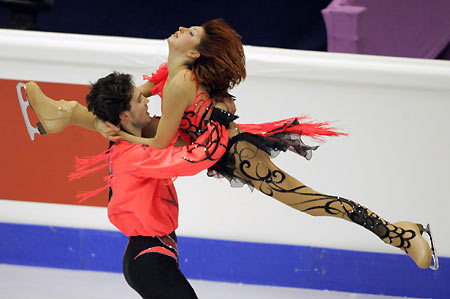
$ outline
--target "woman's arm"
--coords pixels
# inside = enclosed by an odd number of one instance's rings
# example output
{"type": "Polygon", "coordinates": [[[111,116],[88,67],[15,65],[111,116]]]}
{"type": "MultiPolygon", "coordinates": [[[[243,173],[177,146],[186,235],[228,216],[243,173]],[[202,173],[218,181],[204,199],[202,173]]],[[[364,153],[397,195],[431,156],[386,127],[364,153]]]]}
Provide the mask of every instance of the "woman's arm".
{"type": "Polygon", "coordinates": [[[155,85],[156,84],[149,81],[147,81],[147,82],[137,87],[143,96],[148,97],[152,96],[151,91],[154,87],[155,85]]]}
{"type": "MultiPolygon", "coordinates": [[[[152,117],[152,119],[149,125],[143,129],[142,133],[142,137],[147,138],[151,138],[155,137],[160,119],[159,117],[152,117]]],[[[187,145],[185,141],[184,141],[180,136],[174,144],[177,147],[179,147],[187,145]]],[[[138,143],[140,142],[136,142],[134,143],[138,143]]]]}
{"type": "Polygon", "coordinates": [[[190,74],[180,70],[172,79],[165,88],[161,120],[160,118],[154,138],[143,138],[134,136],[121,131],[119,134],[126,141],[145,144],[160,149],[165,148],[173,141],[177,134],[179,126],[185,110],[193,103],[195,95],[195,86],[190,74]]]}
{"type": "Polygon", "coordinates": [[[235,114],[236,112],[236,107],[234,103],[234,99],[230,97],[217,97],[212,99],[213,101],[214,107],[224,110],[232,114],[235,114]]]}

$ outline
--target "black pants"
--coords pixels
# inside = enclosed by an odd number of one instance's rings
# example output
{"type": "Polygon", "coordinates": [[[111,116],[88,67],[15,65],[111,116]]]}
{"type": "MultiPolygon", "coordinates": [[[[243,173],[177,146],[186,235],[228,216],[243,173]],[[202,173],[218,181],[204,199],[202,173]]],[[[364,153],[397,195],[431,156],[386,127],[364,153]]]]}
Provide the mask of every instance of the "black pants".
{"type": "MultiPolygon", "coordinates": [[[[142,251],[156,247],[164,247],[177,255],[176,251],[162,243],[158,238],[139,236],[129,237],[129,242],[123,260],[123,272],[127,283],[145,299],[193,299],[198,298],[190,284],[180,270],[177,260],[170,256],[156,252],[150,252],[142,254],[142,251]]],[[[176,236],[174,232],[169,236],[176,241],[176,236]]]]}

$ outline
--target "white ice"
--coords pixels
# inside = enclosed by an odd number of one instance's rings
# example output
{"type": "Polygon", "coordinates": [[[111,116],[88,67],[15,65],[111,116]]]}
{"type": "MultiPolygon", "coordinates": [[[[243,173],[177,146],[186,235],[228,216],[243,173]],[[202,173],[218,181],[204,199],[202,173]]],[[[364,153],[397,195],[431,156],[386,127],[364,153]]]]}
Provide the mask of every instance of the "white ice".
{"type": "MultiPolygon", "coordinates": [[[[0,299],[80,299],[111,299],[115,298],[126,299],[136,299],[140,298],[126,283],[122,275],[117,273],[112,273],[32,267],[0,264],[0,299]]],[[[330,298],[337,299],[349,298],[384,299],[401,297],[396,297],[316,290],[240,284],[194,280],[190,280],[199,298],[216,299],[284,299],[297,298],[320,299],[330,298]]]]}

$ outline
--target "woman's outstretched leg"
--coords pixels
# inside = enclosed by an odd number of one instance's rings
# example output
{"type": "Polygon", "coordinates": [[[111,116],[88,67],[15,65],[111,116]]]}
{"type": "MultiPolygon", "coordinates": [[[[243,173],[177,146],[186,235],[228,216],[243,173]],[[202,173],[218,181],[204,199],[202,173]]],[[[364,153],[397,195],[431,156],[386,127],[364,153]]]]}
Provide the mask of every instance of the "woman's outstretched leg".
{"type": "Polygon", "coordinates": [[[247,184],[291,207],[314,216],[329,216],[342,218],[360,225],[374,233],[386,243],[399,248],[409,255],[420,268],[429,268],[431,261],[431,250],[426,240],[422,237],[423,229],[422,225],[409,222],[390,223],[362,205],[347,199],[320,193],[310,188],[274,165],[267,153],[246,141],[238,141],[232,144],[229,154],[233,157],[227,161],[233,161],[234,165],[234,175],[247,184]]]}
{"type": "Polygon", "coordinates": [[[76,101],[68,101],[62,100],[56,101],[46,96],[35,82],[28,82],[26,85],[26,91],[28,100],[30,104],[40,121],[37,125],[41,135],[49,133],[56,133],[61,131],[70,125],[75,125],[95,131],[95,116],[82,105],[76,101]]]}

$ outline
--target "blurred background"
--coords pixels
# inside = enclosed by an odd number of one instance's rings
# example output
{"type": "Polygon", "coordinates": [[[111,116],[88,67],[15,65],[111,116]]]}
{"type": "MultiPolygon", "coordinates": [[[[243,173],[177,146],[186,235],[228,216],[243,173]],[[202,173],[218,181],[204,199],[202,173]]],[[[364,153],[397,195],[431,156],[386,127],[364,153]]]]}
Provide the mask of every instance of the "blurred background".
{"type": "Polygon", "coordinates": [[[180,26],[199,25],[212,18],[224,18],[242,36],[244,45],[250,45],[294,49],[408,57],[450,59],[450,51],[448,46],[450,39],[450,0],[435,0],[431,2],[424,0],[400,0],[393,3],[388,0],[373,1],[367,0],[292,0],[270,1],[251,0],[245,1],[208,1],[204,0],[188,1],[99,0],[95,1],[57,0],[0,0],[0,26],[7,28],[27,29],[54,32],[164,39],[171,35],[180,26]]]}
{"type": "Polygon", "coordinates": [[[26,2],[35,3],[34,11],[39,10],[35,22],[25,27],[44,31],[87,34],[163,39],[167,38],[181,26],[199,25],[211,19],[218,18],[224,18],[243,38],[244,44],[249,45],[311,50],[326,51],[326,36],[325,25],[320,11],[326,7],[332,0],[320,0],[298,1],[294,0],[270,1],[251,0],[247,1],[182,1],[104,0],[90,1],[62,0],[1,0],[0,5],[0,23],[4,26],[24,28],[13,16],[10,11],[17,11],[20,5],[29,11],[34,10],[26,2]]]}

